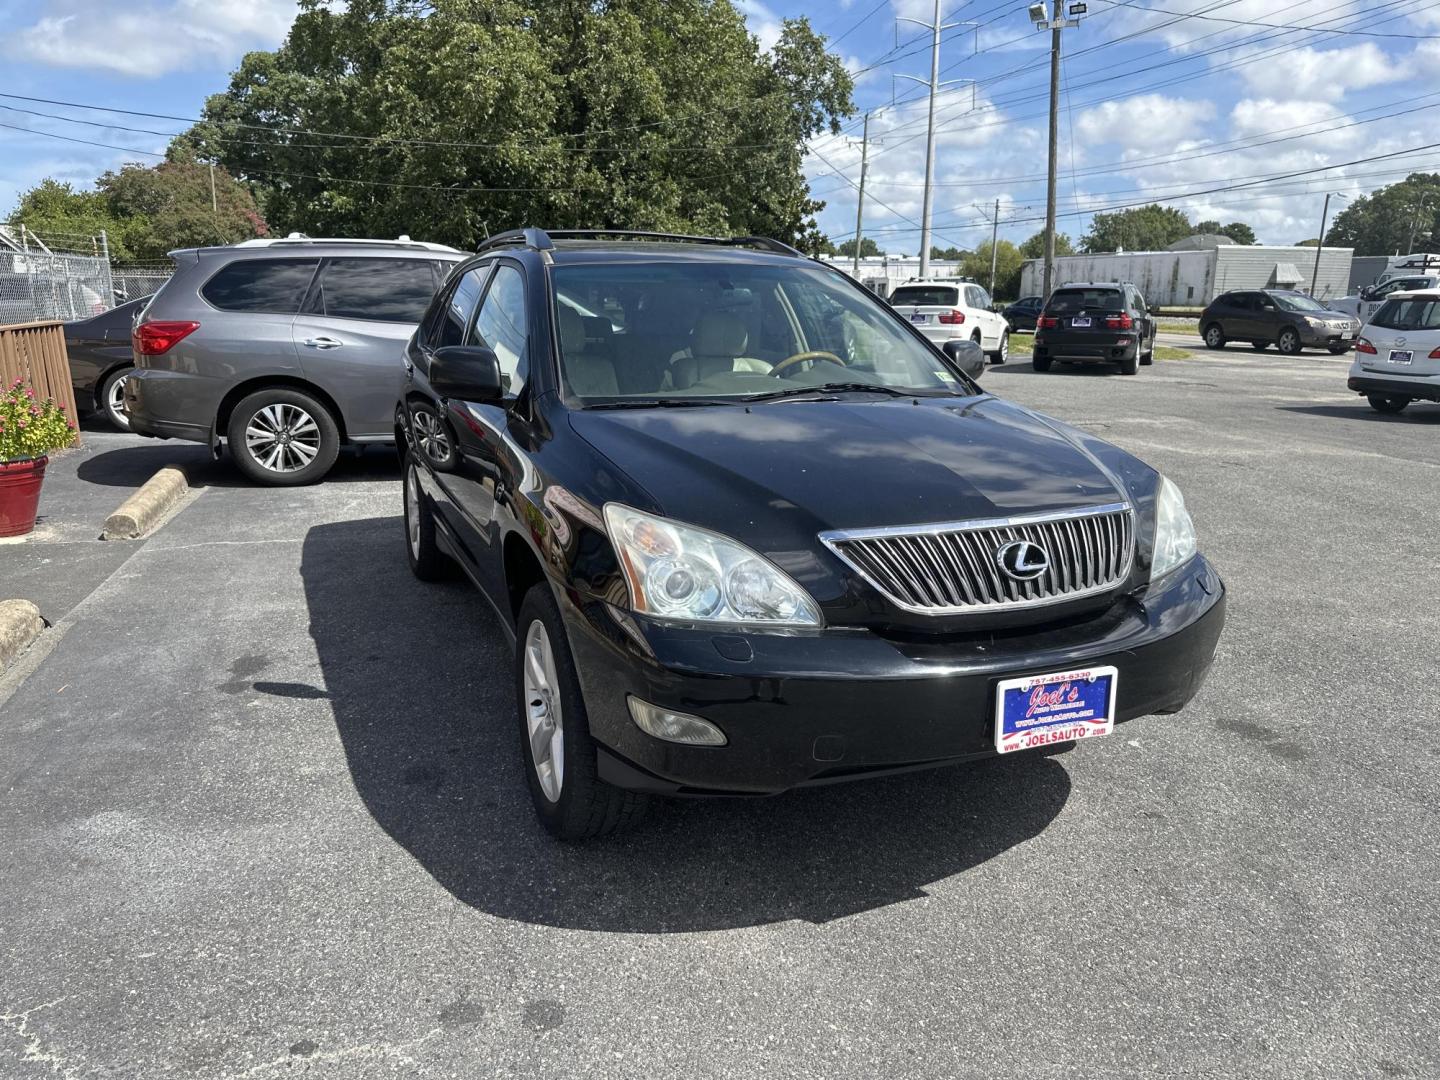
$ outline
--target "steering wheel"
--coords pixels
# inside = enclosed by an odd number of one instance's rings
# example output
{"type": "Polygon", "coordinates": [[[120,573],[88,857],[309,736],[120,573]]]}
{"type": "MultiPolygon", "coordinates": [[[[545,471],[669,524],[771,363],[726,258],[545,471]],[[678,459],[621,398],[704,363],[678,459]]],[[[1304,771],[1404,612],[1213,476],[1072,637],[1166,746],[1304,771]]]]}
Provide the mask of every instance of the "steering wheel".
{"type": "Polygon", "coordinates": [[[835,354],[827,351],[817,350],[799,352],[786,358],[773,366],[768,374],[778,377],[781,371],[793,365],[806,360],[827,359],[843,367],[848,366],[845,361],[835,354]]]}

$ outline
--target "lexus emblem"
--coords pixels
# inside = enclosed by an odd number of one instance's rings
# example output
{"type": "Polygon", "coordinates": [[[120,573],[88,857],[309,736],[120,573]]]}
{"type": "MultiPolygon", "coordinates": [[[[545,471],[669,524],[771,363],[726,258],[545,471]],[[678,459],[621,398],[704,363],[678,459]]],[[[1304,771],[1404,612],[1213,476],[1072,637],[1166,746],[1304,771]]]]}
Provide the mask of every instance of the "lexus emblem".
{"type": "Polygon", "coordinates": [[[995,551],[996,562],[1006,575],[1017,581],[1027,581],[1035,579],[1045,572],[1049,566],[1048,554],[1041,546],[1026,540],[1017,540],[1005,544],[995,551]]]}

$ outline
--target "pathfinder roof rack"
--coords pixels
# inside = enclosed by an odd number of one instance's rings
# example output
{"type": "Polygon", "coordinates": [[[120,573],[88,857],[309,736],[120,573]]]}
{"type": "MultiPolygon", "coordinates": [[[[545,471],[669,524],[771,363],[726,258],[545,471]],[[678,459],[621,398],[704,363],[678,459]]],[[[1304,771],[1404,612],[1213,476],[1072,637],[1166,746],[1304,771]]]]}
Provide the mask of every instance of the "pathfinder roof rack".
{"type": "Polygon", "coordinates": [[[582,240],[611,238],[629,240],[665,241],[733,247],[754,247],[776,253],[802,258],[806,257],[802,252],[775,239],[757,236],[717,237],[647,231],[606,229],[588,230],[544,230],[536,228],[525,228],[498,233],[482,242],[477,249],[477,253],[503,246],[519,246],[540,251],[554,250],[553,240],[582,240]]]}

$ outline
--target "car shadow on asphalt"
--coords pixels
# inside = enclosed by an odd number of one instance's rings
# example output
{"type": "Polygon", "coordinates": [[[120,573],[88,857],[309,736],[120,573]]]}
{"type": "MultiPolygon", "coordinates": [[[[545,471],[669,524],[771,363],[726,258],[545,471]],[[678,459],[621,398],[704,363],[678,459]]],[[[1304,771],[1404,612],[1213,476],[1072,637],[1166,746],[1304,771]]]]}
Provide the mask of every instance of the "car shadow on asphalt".
{"type": "Polygon", "coordinates": [[[1300,406],[1284,405],[1276,407],[1281,411],[1380,424],[1440,424],[1440,406],[1425,404],[1412,404],[1399,414],[1383,414],[1373,409],[1362,399],[1351,405],[1314,405],[1300,406]]]}
{"type": "Polygon", "coordinates": [[[557,843],[535,821],[524,779],[508,646],[487,603],[466,583],[421,584],[408,573],[400,518],[382,517],[313,526],[304,541],[301,570],[324,688],[256,683],[256,690],[294,697],[328,696],[356,791],[379,825],[460,902],[502,918],[567,928],[646,933],[726,929],[797,919],[822,922],[925,896],[928,887],[965,888],[952,879],[1042,832],[1067,803],[1071,779],[1059,760],[1030,754],[895,777],[803,790],[763,800],[662,800],[649,821],[630,833],[576,846],[557,843]]]}
{"type": "MultiPolygon", "coordinates": [[[[101,452],[83,462],[77,470],[77,476],[85,482],[105,486],[134,487],[145,482],[161,467],[174,464],[182,465],[193,487],[260,487],[241,473],[224,453],[217,461],[203,445],[181,441],[155,441],[101,452]]],[[[392,446],[376,445],[357,450],[344,450],[322,482],[328,484],[400,479],[399,464],[392,446]]]]}

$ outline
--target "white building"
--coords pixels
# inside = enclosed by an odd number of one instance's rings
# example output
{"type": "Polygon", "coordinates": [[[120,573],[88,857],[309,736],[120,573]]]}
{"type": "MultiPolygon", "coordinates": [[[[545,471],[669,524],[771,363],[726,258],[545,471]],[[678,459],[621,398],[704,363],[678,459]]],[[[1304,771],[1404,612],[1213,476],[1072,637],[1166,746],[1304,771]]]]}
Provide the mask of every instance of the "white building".
{"type": "MultiPolygon", "coordinates": [[[[919,276],[920,272],[920,257],[882,255],[877,257],[862,257],[859,262],[858,280],[882,297],[888,297],[896,286],[919,276]]],[[[960,278],[961,264],[957,261],[931,260],[929,274],[933,278],[960,278]]],[[[853,274],[855,260],[836,256],[822,260],[827,264],[847,274],[853,274]]]]}

